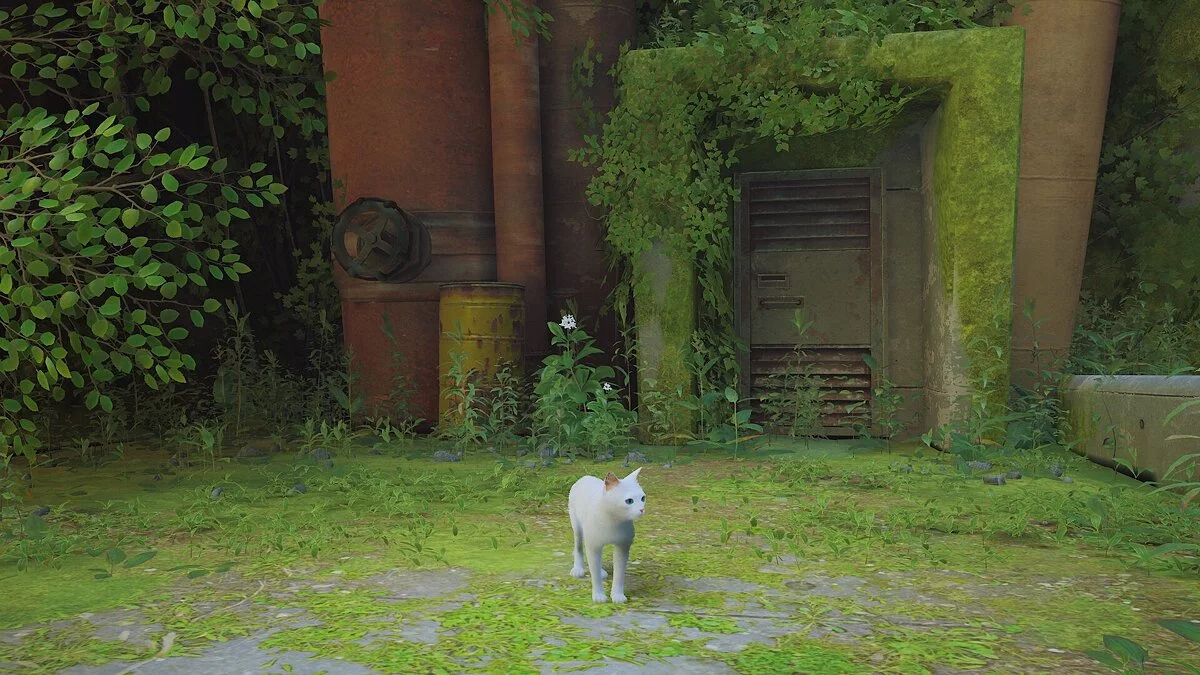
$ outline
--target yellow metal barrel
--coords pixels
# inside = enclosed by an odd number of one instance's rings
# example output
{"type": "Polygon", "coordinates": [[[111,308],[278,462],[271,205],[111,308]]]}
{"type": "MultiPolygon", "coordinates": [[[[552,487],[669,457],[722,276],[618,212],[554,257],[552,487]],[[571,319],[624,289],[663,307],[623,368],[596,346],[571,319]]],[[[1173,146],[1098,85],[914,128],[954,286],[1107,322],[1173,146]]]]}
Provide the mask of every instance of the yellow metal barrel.
{"type": "Polygon", "coordinates": [[[479,392],[486,393],[492,383],[494,374],[508,363],[519,369],[523,367],[524,334],[524,287],[518,284],[489,282],[465,282],[440,285],[439,314],[439,377],[441,393],[439,400],[439,420],[444,419],[450,406],[446,392],[456,383],[452,371],[456,353],[462,355],[459,367],[462,374],[474,370],[471,380],[479,392]]]}

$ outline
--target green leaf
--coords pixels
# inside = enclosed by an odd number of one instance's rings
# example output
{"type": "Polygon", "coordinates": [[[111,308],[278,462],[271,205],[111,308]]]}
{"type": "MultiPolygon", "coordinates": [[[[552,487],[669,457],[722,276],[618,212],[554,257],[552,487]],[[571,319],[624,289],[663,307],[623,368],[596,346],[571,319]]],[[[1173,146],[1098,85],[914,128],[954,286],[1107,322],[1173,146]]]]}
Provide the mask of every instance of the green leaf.
{"type": "Polygon", "coordinates": [[[1105,635],[1103,639],[1104,645],[1115,654],[1124,658],[1128,662],[1143,666],[1148,658],[1148,652],[1139,644],[1127,638],[1109,635],[1105,635]]]}
{"type": "Polygon", "coordinates": [[[172,238],[180,238],[182,235],[182,229],[181,225],[178,221],[172,220],[167,224],[166,231],[167,235],[172,238]]]}
{"type": "Polygon", "coordinates": [[[146,202],[152,204],[156,203],[158,198],[158,192],[152,183],[146,183],[143,187],[140,193],[142,199],[146,202]]]}
{"type": "Polygon", "coordinates": [[[107,242],[113,246],[121,246],[128,242],[128,235],[120,228],[114,226],[107,229],[104,234],[104,237],[107,242]]]}
{"type": "Polygon", "coordinates": [[[114,316],[120,312],[121,308],[121,302],[119,296],[113,295],[108,297],[108,298],[99,309],[101,314],[108,317],[114,316]]]}
{"type": "Polygon", "coordinates": [[[143,552],[131,557],[122,564],[122,567],[127,568],[132,568],[145,563],[155,557],[157,553],[156,549],[143,552]]]}
{"type": "Polygon", "coordinates": [[[213,298],[206,298],[203,304],[203,307],[206,312],[212,313],[218,311],[220,307],[219,301],[213,298]]]}
{"type": "Polygon", "coordinates": [[[179,187],[179,182],[171,173],[164,173],[161,179],[161,183],[165,189],[171,192],[177,191],[179,187]]]}
{"type": "Polygon", "coordinates": [[[113,565],[117,565],[126,560],[126,554],[122,549],[116,548],[108,550],[105,555],[108,562],[113,565]]]}
{"type": "Polygon", "coordinates": [[[1195,643],[1200,643],[1200,624],[1184,620],[1159,620],[1155,623],[1195,643]]]}
{"type": "Polygon", "coordinates": [[[724,391],[725,399],[730,403],[736,403],[738,400],[738,395],[736,391],[731,387],[726,387],[724,391]]]}
{"type": "Polygon", "coordinates": [[[79,300],[79,296],[75,291],[69,290],[60,296],[58,302],[60,309],[64,310],[68,310],[75,306],[79,300]]]}
{"type": "Polygon", "coordinates": [[[120,218],[123,225],[127,228],[131,228],[137,225],[140,219],[141,210],[134,208],[128,208],[122,211],[120,218]]]}

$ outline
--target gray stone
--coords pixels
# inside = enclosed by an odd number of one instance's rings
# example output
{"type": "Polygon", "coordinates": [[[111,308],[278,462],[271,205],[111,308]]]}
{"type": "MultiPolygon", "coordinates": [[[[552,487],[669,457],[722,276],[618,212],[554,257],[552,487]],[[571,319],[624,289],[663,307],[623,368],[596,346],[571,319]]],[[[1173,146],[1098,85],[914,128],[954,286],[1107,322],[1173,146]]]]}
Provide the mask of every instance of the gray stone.
{"type": "Polygon", "coordinates": [[[1005,475],[990,475],[983,478],[984,483],[990,485],[1006,485],[1005,475]]]}
{"type": "Polygon", "coordinates": [[[461,458],[460,454],[453,453],[445,450],[439,450],[434,453],[433,458],[435,462],[459,462],[461,458]]]}
{"type": "Polygon", "coordinates": [[[291,490],[296,493],[301,494],[307,493],[308,489],[306,485],[302,482],[296,484],[291,490]]]}
{"type": "Polygon", "coordinates": [[[649,462],[645,454],[636,450],[634,450],[627,453],[623,465],[627,468],[632,464],[643,464],[649,462]]]}
{"type": "Polygon", "coordinates": [[[35,506],[31,511],[31,515],[39,517],[44,517],[50,514],[51,510],[49,506],[35,506]]]}
{"type": "Polygon", "coordinates": [[[1072,478],[1068,476],[1063,476],[1061,480],[1065,483],[1074,483],[1073,478],[1072,478]]]}
{"type": "Polygon", "coordinates": [[[239,451],[237,456],[240,458],[258,458],[265,457],[269,454],[265,449],[247,445],[239,451]]]}
{"type": "Polygon", "coordinates": [[[368,675],[376,672],[362,665],[335,659],[315,659],[307,652],[266,650],[260,644],[279,629],[272,629],[254,635],[215,644],[193,656],[171,656],[142,663],[131,662],[107,664],[101,667],[76,666],[59,672],[64,675],[115,675],[129,670],[140,675],[194,675],[216,673],[227,675],[258,675],[264,673],[289,673],[301,675],[315,675],[322,672],[328,675],[368,675]],[[271,668],[265,670],[262,665],[270,661],[275,662],[271,668]]]}
{"type": "Polygon", "coordinates": [[[310,458],[317,461],[330,460],[334,455],[331,451],[323,447],[319,447],[312,450],[309,454],[310,458]]]}
{"type": "Polygon", "coordinates": [[[389,597],[393,599],[432,598],[456,592],[467,586],[467,573],[452,569],[439,571],[405,571],[395,570],[363,579],[363,585],[380,587],[388,591],[389,597]]]}
{"type": "Polygon", "coordinates": [[[969,461],[967,464],[967,468],[971,471],[986,471],[991,469],[993,465],[989,462],[983,461],[969,461]]]}
{"type": "Polygon", "coordinates": [[[1023,478],[1023,474],[1019,471],[1011,471],[1005,474],[1005,478],[1009,480],[1018,480],[1023,478]]]}
{"type": "Polygon", "coordinates": [[[602,666],[592,667],[597,662],[582,662],[540,663],[541,673],[545,675],[568,672],[585,672],[589,675],[674,675],[685,672],[689,675],[732,675],[738,672],[720,661],[702,659],[690,656],[666,657],[660,661],[652,661],[642,665],[604,660],[602,666]]]}
{"type": "Polygon", "coordinates": [[[209,497],[213,500],[218,500],[224,493],[224,489],[221,487],[216,487],[211,492],[209,497]]]}

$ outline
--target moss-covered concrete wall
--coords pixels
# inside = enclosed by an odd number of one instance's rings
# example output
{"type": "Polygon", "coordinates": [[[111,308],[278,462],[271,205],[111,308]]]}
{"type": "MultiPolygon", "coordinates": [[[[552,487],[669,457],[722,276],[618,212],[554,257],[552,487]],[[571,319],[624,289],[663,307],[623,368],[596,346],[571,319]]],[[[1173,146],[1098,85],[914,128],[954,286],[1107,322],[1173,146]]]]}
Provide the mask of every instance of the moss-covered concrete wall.
{"type": "MultiPolygon", "coordinates": [[[[1012,308],[1011,295],[1019,154],[1024,32],[1019,26],[993,29],[942,31],[892,35],[869,53],[869,63],[885,79],[924,88],[940,102],[940,120],[927,147],[932,153],[929,172],[932,241],[928,254],[937,258],[930,267],[938,293],[929,300],[926,340],[937,344],[933,352],[938,368],[950,369],[954,385],[935,396],[933,420],[945,422],[966,381],[986,382],[988,394],[998,406],[1007,399],[1012,308]]],[[[870,134],[832,133],[821,139],[828,153],[798,151],[795,156],[804,158],[787,168],[832,167],[825,158],[834,154],[844,162],[872,158],[892,139],[887,129],[870,134]]],[[[630,53],[643,78],[647,70],[681,74],[699,55],[693,50],[680,48],[630,53]]],[[[685,334],[662,334],[663,342],[685,353],[691,332],[685,334]]],[[[640,367],[666,372],[644,354],[640,367]]],[[[638,301],[639,324],[645,301],[638,301]]],[[[654,308],[647,319],[657,322],[654,308]]],[[[694,286],[675,281],[674,287],[694,286]]],[[[780,72],[781,80],[792,74],[780,72]]]]}
{"type": "MultiPolygon", "coordinates": [[[[662,242],[656,242],[652,250],[644,254],[636,261],[639,283],[634,286],[638,347],[638,364],[637,381],[641,399],[645,402],[648,392],[660,392],[671,398],[677,391],[690,392],[695,388],[694,378],[688,363],[691,347],[691,339],[696,327],[696,272],[692,260],[670,255],[662,242]]],[[[671,406],[665,432],[675,442],[682,442],[682,437],[693,430],[694,422],[690,411],[679,406],[671,406]]],[[[640,426],[643,443],[653,440],[646,435],[647,427],[644,420],[640,426]]],[[[643,404],[639,409],[639,415],[646,409],[643,404]]]]}

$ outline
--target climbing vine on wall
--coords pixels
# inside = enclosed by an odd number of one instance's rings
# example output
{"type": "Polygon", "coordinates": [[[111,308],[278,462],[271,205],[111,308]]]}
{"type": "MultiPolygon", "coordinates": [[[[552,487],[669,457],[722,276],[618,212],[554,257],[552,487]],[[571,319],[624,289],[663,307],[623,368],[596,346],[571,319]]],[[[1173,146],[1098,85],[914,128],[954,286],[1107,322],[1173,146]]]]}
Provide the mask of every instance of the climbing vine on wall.
{"type": "MultiPolygon", "coordinates": [[[[619,106],[611,112],[601,135],[592,135],[575,158],[598,168],[588,190],[590,202],[607,210],[607,241],[622,255],[632,259],[648,251],[654,241],[660,241],[671,258],[695,261],[700,288],[700,332],[705,346],[721,355],[721,367],[711,371],[716,384],[731,384],[737,370],[731,294],[732,246],[730,210],[739,195],[728,170],[736,165],[739,151],[757,141],[771,138],[782,151],[795,138],[846,129],[874,129],[889,123],[918,92],[887,83],[868,72],[864,57],[870,46],[889,33],[975,26],[1002,18],[1006,2],[873,3],[862,0],[735,2],[669,0],[645,4],[643,38],[658,46],[690,46],[688,58],[666,61],[646,52],[617,64],[619,106]]],[[[632,277],[627,284],[646,283],[632,277]]]]}

